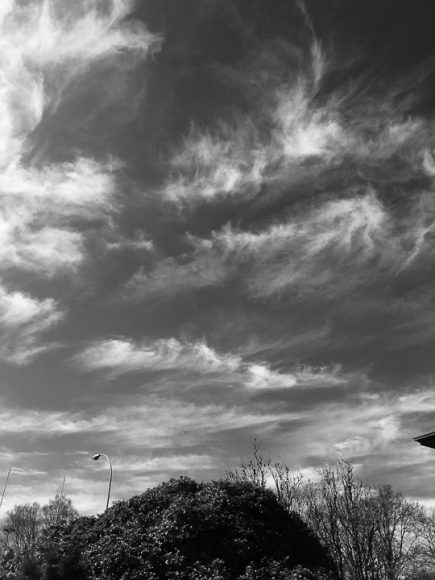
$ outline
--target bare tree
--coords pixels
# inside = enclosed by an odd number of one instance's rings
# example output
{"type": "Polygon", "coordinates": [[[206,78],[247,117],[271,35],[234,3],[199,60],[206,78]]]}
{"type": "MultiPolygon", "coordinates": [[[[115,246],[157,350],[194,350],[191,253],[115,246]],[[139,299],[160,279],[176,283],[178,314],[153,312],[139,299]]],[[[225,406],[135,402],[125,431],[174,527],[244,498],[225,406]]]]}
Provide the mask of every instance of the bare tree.
{"type": "Polygon", "coordinates": [[[420,575],[414,574],[413,578],[424,580],[429,580],[435,577],[435,508],[422,510],[420,513],[420,522],[419,533],[420,541],[415,549],[418,551],[418,568],[420,572],[420,575]]]}
{"type": "Polygon", "coordinates": [[[16,554],[24,554],[32,552],[43,525],[42,511],[41,506],[37,503],[30,504],[18,505],[8,512],[6,518],[5,527],[9,530],[8,535],[8,544],[16,554]]]}
{"type": "Polygon", "coordinates": [[[400,492],[394,491],[390,485],[378,486],[376,493],[376,513],[378,524],[377,537],[379,558],[382,564],[383,576],[386,580],[397,580],[413,569],[422,551],[421,535],[424,509],[416,503],[409,502],[400,492]]]}
{"type": "Polygon", "coordinates": [[[355,477],[352,463],[344,459],[340,459],[335,466],[323,466],[320,472],[320,482],[306,486],[306,510],[304,516],[330,551],[343,578],[355,580],[397,580],[404,577],[414,568],[421,552],[420,534],[423,509],[418,504],[410,502],[400,493],[393,490],[391,486],[385,485],[374,488],[362,482],[355,477]]]}
{"type": "Polygon", "coordinates": [[[54,499],[50,500],[48,504],[44,505],[41,509],[42,514],[43,526],[46,527],[56,524],[60,522],[68,523],[77,518],[79,514],[73,505],[71,500],[62,494],[57,494],[54,499]]]}
{"type": "MultiPolygon", "coordinates": [[[[340,459],[333,465],[324,465],[319,471],[319,481],[306,480],[300,475],[295,477],[286,465],[261,454],[257,442],[255,442],[252,457],[242,462],[239,468],[226,473],[230,479],[250,481],[263,487],[271,487],[275,492],[281,504],[291,511],[296,511],[310,526],[330,553],[342,578],[346,580],[396,580],[407,577],[411,578],[415,571],[422,569],[421,562],[422,548],[421,529],[424,511],[418,504],[410,502],[390,486],[386,485],[375,487],[367,485],[356,477],[352,463],[344,458],[340,459]]],[[[435,560],[435,514],[433,520],[434,527],[427,534],[426,542],[435,560]]]]}
{"type": "Polygon", "coordinates": [[[71,501],[62,494],[58,494],[48,504],[41,507],[38,503],[17,505],[7,513],[1,533],[2,541],[2,571],[7,570],[14,577],[20,577],[25,567],[37,565],[38,543],[43,537],[44,530],[48,530],[51,526],[61,523],[68,523],[78,517],[78,513],[73,506],[71,501]]]}
{"type": "Polygon", "coordinates": [[[262,455],[259,444],[254,440],[252,455],[248,460],[242,460],[240,466],[226,471],[226,477],[231,481],[248,481],[263,488],[272,487],[276,495],[279,502],[289,511],[295,511],[299,513],[302,508],[300,504],[303,500],[303,495],[302,491],[304,483],[303,477],[300,473],[294,474],[289,467],[279,460],[272,460],[271,455],[266,456],[262,455]]]}

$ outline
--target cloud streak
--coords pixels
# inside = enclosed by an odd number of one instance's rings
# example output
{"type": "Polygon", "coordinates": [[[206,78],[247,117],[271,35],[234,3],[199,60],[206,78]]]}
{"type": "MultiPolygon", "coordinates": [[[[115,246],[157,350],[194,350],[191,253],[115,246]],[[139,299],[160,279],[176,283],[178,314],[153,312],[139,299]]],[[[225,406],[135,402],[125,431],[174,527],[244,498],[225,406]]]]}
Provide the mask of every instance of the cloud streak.
{"type": "MultiPolygon", "coordinates": [[[[202,389],[204,384],[214,384],[218,387],[232,390],[240,388],[248,393],[296,388],[303,389],[346,387],[347,382],[353,379],[351,374],[342,373],[339,367],[317,369],[308,367],[295,368],[292,373],[272,369],[270,365],[261,361],[247,361],[237,354],[219,352],[203,342],[182,342],[173,338],[168,340],[144,341],[138,343],[123,339],[112,339],[97,341],[71,359],[71,363],[83,372],[106,372],[113,379],[129,373],[154,373],[162,371],[173,371],[177,373],[175,379],[179,392],[183,389],[202,389]]],[[[151,379],[157,390],[166,383],[171,385],[172,381],[167,374],[165,380],[151,379]]]]}
{"type": "Polygon", "coordinates": [[[60,322],[63,317],[63,313],[58,304],[52,299],[37,300],[26,294],[18,292],[9,292],[4,288],[0,287],[0,333],[2,337],[2,344],[0,348],[0,356],[5,363],[22,365],[28,363],[40,353],[56,348],[56,343],[47,341],[42,344],[39,342],[42,335],[60,322]]]}
{"type": "Polygon", "coordinates": [[[208,239],[189,237],[192,251],[177,258],[166,258],[157,263],[148,273],[143,270],[135,275],[126,286],[127,292],[139,298],[156,293],[160,295],[223,285],[243,272],[245,292],[252,298],[268,298],[294,290],[303,291],[324,290],[327,283],[335,293],[350,291],[350,287],[368,284],[379,276],[394,276],[411,266],[417,258],[430,259],[432,255],[431,247],[424,242],[434,225],[426,210],[425,219],[419,209],[413,214],[413,222],[405,229],[400,219],[396,219],[373,191],[358,196],[337,200],[329,200],[314,209],[302,210],[299,215],[283,223],[270,226],[262,231],[243,231],[227,225],[208,239]],[[337,277],[345,271],[353,271],[352,279],[340,280],[337,284],[337,277]]]}

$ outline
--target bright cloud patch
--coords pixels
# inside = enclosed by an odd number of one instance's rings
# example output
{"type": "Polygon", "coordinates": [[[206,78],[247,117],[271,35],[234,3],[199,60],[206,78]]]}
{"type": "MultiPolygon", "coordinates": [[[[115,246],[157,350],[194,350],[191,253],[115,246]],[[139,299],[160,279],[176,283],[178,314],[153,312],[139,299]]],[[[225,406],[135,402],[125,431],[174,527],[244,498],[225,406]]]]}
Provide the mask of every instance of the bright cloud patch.
{"type": "Polygon", "coordinates": [[[3,124],[0,143],[0,166],[5,167],[22,153],[25,140],[33,129],[40,123],[43,113],[56,107],[62,98],[62,93],[71,81],[99,60],[115,55],[123,50],[135,52],[143,56],[156,41],[155,37],[147,33],[144,27],[132,26],[122,21],[130,11],[130,3],[122,0],[110,0],[103,10],[97,0],[75,2],[72,6],[60,0],[53,2],[46,0],[23,4],[13,0],[8,0],[3,3],[0,15],[1,38],[0,45],[2,57],[0,65],[0,110],[3,124]]]}
{"type": "Polygon", "coordinates": [[[253,124],[239,119],[234,128],[230,125],[222,125],[214,136],[210,133],[202,134],[194,129],[184,141],[182,150],[175,155],[171,162],[173,175],[173,180],[168,183],[163,194],[175,202],[191,203],[201,199],[212,201],[217,197],[223,197],[235,195],[241,197],[245,196],[250,197],[257,193],[263,182],[267,165],[267,152],[261,144],[259,134],[253,124]]]}
{"type": "Polygon", "coordinates": [[[4,209],[0,225],[3,265],[40,271],[50,275],[57,270],[76,269],[84,257],[83,241],[85,236],[82,227],[77,230],[77,219],[84,223],[107,217],[113,208],[114,181],[109,166],[81,157],[74,162],[30,167],[23,164],[21,157],[26,151],[33,130],[51,115],[62,99],[62,93],[73,79],[105,58],[115,57],[121,51],[131,51],[143,57],[159,39],[147,33],[144,27],[130,25],[124,21],[130,9],[129,3],[118,1],[109,2],[104,10],[96,2],[80,2],[70,6],[62,2],[47,1],[21,5],[11,0],[3,5],[1,15],[0,108],[4,125],[0,138],[0,164],[3,169],[0,179],[0,198],[4,209]]]}
{"type": "Polygon", "coordinates": [[[39,170],[10,167],[0,178],[0,198],[5,206],[0,220],[1,256],[1,269],[14,268],[32,271],[50,276],[60,272],[75,271],[84,259],[84,243],[87,224],[105,219],[111,213],[114,186],[110,175],[95,163],[81,158],[76,163],[49,167],[39,170]],[[76,231],[73,225],[79,219],[81,223],[81,231],[76,231]]]}
{"type": "Polygon", "coordinates": [[[0,357],[4,362],[21,365],[30,362],[35,356],[56,346],[50,342],[40,343],[41,336],[62,319],[63,314],[54,300],[50,299],[37,300],[26,294],[18,292],[8,292],[0,286],[0,332],[2,336],[2,344],[0,348],[0,357]]]}
{"type": "Polygon", "coordinates": [[[231,372],[237,370],[241,363],[239,358],[231,355],[227,356],[220,355],[203,343],[189,344],[185,345],[174,339],[156,341],[149,344],[145,343],[137,345],[132,342],[116,339],[99,342],[91,346],[83,352],[75,357],[75,362],[85,370],[110,369],[113,374],[119,374],[143,370],[186,369],[202,372],[217,372],[221,371],[231,372]]]}
{"type": "Polygon", "coordinates": [[[324,388],[340,386],[346,386],[347,381],[352,379],[352,375],[347,375],[338,368],[324,369],[312,369],[308,368],[296,369],[294,373],[281,372],[271,369],[270,365],[260,362],[245,362],[242,357],[231,354],[220,353],[202,342],[192,343],[183,343],[175,339],[144,342],[137,344],[131,341],[113,339],[96,342],[74,357],[71,362],[84,371],[106,371],[113,377],[132,372],[178,371],[177,380],[179,387],[189,388],[194,386],[201,388],[201,377],[209,381],[214,376],[219,385],[231,388],[240,387],[250,392],[266,390],[287,389],[294,387],[305,388],[324,388]]]}

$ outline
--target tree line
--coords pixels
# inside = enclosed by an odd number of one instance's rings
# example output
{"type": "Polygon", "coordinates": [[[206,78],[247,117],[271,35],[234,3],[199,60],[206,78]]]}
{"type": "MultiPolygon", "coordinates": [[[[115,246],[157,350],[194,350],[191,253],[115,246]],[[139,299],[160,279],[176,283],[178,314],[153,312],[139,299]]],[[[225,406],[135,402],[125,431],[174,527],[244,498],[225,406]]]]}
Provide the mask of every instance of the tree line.
{"type": "Polygon", "coordinates": [[[339,577],[344,580],[429,580],[435,578],[435,510],[427,509],[415,502],[410,501],[390,485],[385,484],[371,486],[356,477],[352,462],[344,458],[338,459],[334,465],[323,465],[318,472],[319,478],[313,481],[293,472],[286,464],[261,454],[258,444],[254,445],[251,459],[242,461],[240,467],[227,471],[227,478],[232,481],[249,481],[261,487],[272,487],[279,503],[289,511],[297,513],[315,533],[334,561],[339,577]]]}
{"type": "Polygon", "coordinates": [[[199,483],[186,477],[164,483],[128,500],[118,502],[99,516],[80,517],[68,498],[57,496],[43,507],[38,504],[16,506],[7,515],[0,533],[1,580],[159,580],[164,578],[203,580],[429,580],[435,577],[435,512],[409,500],[389,485],[370,486],[358,478],[351,462],[345,459],[322,467],[315,481],[296,474],[282,462],[263,455],[256,443],[251,457],[226,473],[225,478],[215,482],[199,483]]]}

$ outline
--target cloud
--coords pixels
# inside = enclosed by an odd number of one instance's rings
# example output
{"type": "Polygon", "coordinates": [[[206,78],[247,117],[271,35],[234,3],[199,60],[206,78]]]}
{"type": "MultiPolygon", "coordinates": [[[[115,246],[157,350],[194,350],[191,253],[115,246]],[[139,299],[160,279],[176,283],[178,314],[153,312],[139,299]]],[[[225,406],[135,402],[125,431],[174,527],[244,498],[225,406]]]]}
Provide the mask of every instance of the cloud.
{"type": "Polygon", "coordinates": [[[267,153],[261,143],[259,133],[253,123],[248,120],[239,119],[233,126],[222,123],[214,133],[208,132],[202,133],[194,127],[188,136],[184,138],[181,150],[175,154],[171,160],[171,176],[163,191],[163,195],[170,201],[190,204],[201,200],[212,201],[216,199],[234,196],[238,198],[251,197],[257,194],[263,182],[268,162],[267,153]]]}
{"type": "MultiPolygon", "coordinates": [[[[131,244],[131,240],[121,240],[113,219],[118,211],[115,173],[121,168],[118,160],[107,162],[82,156],[76,149],[68,152],[69,161],[50,160],[45,147],[38,142],[40,133],[50,139],[50,123],[61,106],[75,93],[74,82],[109,60],[116,60],[122,55],[129,55],[130,68],[160,46],[160,36],[149,33],[141,23],[128,17],[133,7],[130,1],[112,0],[103,4],[97,0],[81,0],[72,4],[59,0],[44,0],[30,3],[6,0],[0,8],[0,166],[0,201],[2,208],[0,219],[0,275],[11,287],[13,276],[29,273],[38,278],[49,279],[59,275],[76,275],[90,256],[88,241],[97,229],[104,238],[104,232],[112,230],[112,238],[117,238],[119,244],[131,244]]],[[[4,337],[0,355],[4,361],[25,365],[41,352],[54,348],[54,344],[41,342],[43,334],[64,316],[64,311],[52,298],[38,299],[24,293],[1,288],[1,329],[4,337]]],[[[78,83],[85,87],[88,83],[78,83]]]]}
{"type": "MultiPolygon", "coordinates": [[[[339,367],[327,368],[316,368],[306,367],[296,368],[291,372],[285,372],[272,369],[265,361],[245,361],[242,357],[235,354],[218,352],[204,342],[182,342],[173,338],[165,340],[143,341],[139,343],[122,339],[113,339],[97,341],[71,359],[72,364],[83,372],[106,371],[112,379],[128,373],[142,373],[162,371],[177,371],[176,380],[178,390],[196,388],[200,390],[204,388],[204,383],[213,384],[213,377],[216,382],[216,387],[231,389],[241,388],[248,393],[296,388],[302,389],[344,387],[352,378],[351,374],[343,373],[339,367]]],[[[158,390],[166,384],[172,384],[171,378],[166,374],[162,381],[152,380],[158,390]]]]}
{"type": "Polygon", "coordinates": [[[40,315],[44,316],[51,315],[56,311],[56,305],[54,300],[48,299],[41,301],[36,300],[27,295],[18,292],[8,293],[2,288],[0,291],[0,324],[7,328],[16,328],[28,324],[33,321],[40,315]]]}
{"type": "Polygon", "coordinates": [[[57,344],[50,342],[41,342],[45,333],[62,320],[64,314],[56,301],[50,298],[41,300],[36,299],[27,294],[19,292],[9,292],[4,288],[0,286],[0,332],[2,339],[2,344],[0,348],[0,357],[5,363],[20,365],[28,364],[34,357],[43,352],[56,348],[57,344]]]}
{"type": "Polygon", "coordinates": [[[0,177],[0,198],[3,204],[3,211],[0,218],[1,256],[0,271],[14,268],[33,272],[39,275],[52,276],[59,273],[73,273],[79,268],[86,256],[85,246],[86,229],[95,228],[98,221],[105,223],[114,211],[114,185],[111,174],[105,167],[87,159],[79,159],[75,162],[45,167],[40,170],[13,166],[8,168],[0,177]],[[79,230],[76,223],[80,223],[79,230]]]}
{"type": "Polygon", "coordinates": [[[71,81],[104,58],[113,57],[126,51],[144,58],[149,50],[156,48],[160,41],[159,37],[149,34],[137,21],[125,19],[132,7],[130,2],[111,0],[104,7],[95,0],[84,0],[67,6],[65,2],[45,0],[41,2],[21,3],[12,0],[3,3],[0,18],[2,60],[0,64],[0,108],[3,126],[0,132],[0,165],[2,169],[0,188],[3,211],[0,223],[0,233],[2,244],[1,262],[4,268],[13,267],[37,272],[51,276],[60,271],[76,271],[83,261],[85,253],[86,224],[100,220],[108,221],[114,210],[114,166],[78,156],[75,161],[60,163],[46,163],[30,166],[22,161],[36,127],[46,124],[63,98],[63,92],[71,81]]]}
{"type": "Polygon", "coordinates": [[[156,395],[146,395],[139,397],[125,397],[122,404],[114,406],[100,406],[96,412],[48,411],[21,408],[17,409],[4,405],[0,415],[0,431],[4,438],[13,435],[17,443],[20,438],[40,438],[48,447],[50,439],[57,437],[88,436],[92,432],[95,438],[100,435],[105,445],[113,445],[117,439],[117,448],[128,453],[141,451],[142,446],[141,441],[146,440],[150,448],[169,447],[175,444],[193,444],[202,434],[219,432],[221,429],[242,428],[249,426],[259,426],[270,422],[275,419],[275,414],[260,414],[254,411],[244,409],[244,405],[228,407],[225,403],[201,405],[186,401],[163,398],[156,395]]]}
{"type": "MultiPolygon", "coordinates": [[[[52,460],[58,465],[59,475],[67,473],[68,494],[81,509],[96,509],[88,505],[82,495],[83,482],[88,478],[95,480],[108,476],[106,468],[91,472],[90,455],[100,450],[110,454],[116,474],[115,497],[142,491],[145,485],[154,485],[162,479],[185,472],[198,478],[217,475],[221,464],[229,466],[240,460],[240,447],[234,447],[234,433],[250,445],[256,436],[263,448],[287,462],[290,467],[314,471],[323,462],[339,453],[353,459],[363,477],[375,471],[388,453],[389,466],[416,459],[411,447],[406,445],[413,437],[412,424],[406,418],[417,413],[422,416],[435,406],[431,388],[400,394],[391,391],[380,394],[374,391],[372,382],[362,374],[346,374],[337,369],[318,369],[304,368],[294,375],[294,389],[315,389],[322,385],[328,390],[336,386],[344,388],[342,398],[317,400],[317,393],[311,405],[300,405],[297,398],[279,400],[244,397],[234,400],[220,396],[218,401],[186,401],[180,393],[169,397],[146,393],[117,393],[116,401],[100,397],[97,405],[84,411],[51,411],[16,409],[3,404],[0,416],[0,429],[4,443],[11,439],[18,447],[21,440],[38,439],[44,441],[44,450],[50,448],[50,441],[63,441],[65,451],[60,455],[49,454],[37,458],[25,457],[26,469],[38,469],[43,475],[52,460]]],[[[250,379],[255,383],[247,386],[253,394],[282,380],[282,375],[255,363],[249,363],[244,370],[246,381],[250,379]]],[[[13,461],[20,467],[22,462],[18,453],[13,461]]],[[[100,497],[95,490],[95,501],[100,497]]]]}
{"type": "Polygon", "coordinates": [[[183,344],[176,339],[162,340],[139,344],[121,339],[112,339],[96,342],[74,358],[73,362],[82,370],[89,371],[104,369],[109,369],[114,376],[128,372],[147,370],[154,371],[172,369],[189,369],[199,372],[211,373],[216,372],[233,372],[242,364],[238,357],[230,355],[221,355],[203,343],[183,344]]]}
{"type": "MultiPolygon", "coordinates": [[[[219,231],[213,232],[210,239],[189,238],[194,250],[178,259],[167,258],[160,261],[148,272],[140,271],[127,283],[126,292],[138,298],[158,293],[162,295],[222,285],[243,272],[245,289],[250,296],[260,298],[276,295],[294,287],[302,289],[316,288],[334,280],[338,271],[348,267],[355,269],[376,256],[386,254],[385,259],[389,267],[395,266],[394,247],[386,235],[390,227],[388,214],[374,194],[370,193],[357,197],[326,202],[317,209],[305,211],[293,219],[258,232],[237,230],[228,225],[219,231]]],[[[360,283],[354,278],[354,284],[360,283]]]]}
{"type": "Polygon", "coordinates": [[[215,203],[229,198],[239,203],[261,195],[264,186],[272,184],[286,172],[289,165],[313,158],[320,158],[326,163],[342,152],[347,138],[341,125],[335,101],[328,102],[322,107],[318,107],[314,101],[326,68],[327,59],[319,42],[314,38],[306,64],[302,58],[295,58],[295,53],[300,56],[298,51],[284,43],[283,54],[270,52],[263,47],[261,53],[254,52],[250,61],[234,73],[243,78],[248,94],[254,86],[258,102],[254,104],[253,114],[233,114],[231,118],[220,117],[209,127],[203,130],[194,125],[169,158],[170,171],[161,193],[167,200],[183,206],[190,206],[203,203],[215,203]],[[269,68],[273,68],[283,58],[292,74],[271,74],[269,68]]]}
{"type": "Polygon", "coordinates": [[[238,203],[255,198],[274,198],[276,186],[281,196],[290,195],[285,191],[289,184],[313,180],[337,167],[344,174],[344,164],[355,164],[355,171],[375,181],[384,176],[383,163],[399,159],[405,171],[395,171],[395,177],[405,181],[407,171],[417,175],[432,175],[430,147],[433,142],[430,122],[406,113],[407,101],[402,97],[419,80],[412,76],[404,77],[382,95],[382,104],[365,94],[364,79],[342,84],[330,91],[324,91],[324,84],[328,82],[328,75],[350,65],[352,57],[336,63],[333,49],[327,51],[316,36],[307,11],[303,8],[302,13],[312,36],[311,44],[304,52],[285,42],[267,49],[263,46],[261,55],[254,52],[251,56],[255,63],[248,62],[236,73],[244,79],[247,95],[252,84],[256,87],[257,102],[253,104],[251,113],[222,115],[205,129],[194,125],[174,149],[168,160],[169,172],[160,194],[167,200],[183,207],[221,202],[230,199],[238,203]],[[373,175],[373,169],[378,169],[378,175],[373,175]],[[276,66],[284,60],[285,66],[276,66]],[[280,72],[270,73],[276,67],[280,72]]]}
{"type": "Polygon", "coordinates": [[[380,278],[392,278],[412,268],[415,260],[431,261],[433,254],[432,235],[435,223],[433,197],[431,193],[420,193],[417,201],[408,215],[402,216],[387,206],[374,191],[370,190],[366,192],[356,192],[345,199],[330,199],[313,208],[299,208],[288,220],[258,231],[249,231],[227,225],[218,231],[212,232],[209,238],[187,237],[191,250],[176,258],[168,257],[155,262],[147,271],[143,268],[136,273],[125,286],[125,296],[138,299],[152,297],[169,297],[180,292],[186,292],[227,285],[231,281],[239,279],[241,288],[250,298],[259,299],[279,297],[289,292],[318,292],[325,296],[346,294],[354,287],[368,286],[380,278]]]}
{"type": "Polygon", "coordinates": [[[12,408],[4,404],[3,409],[0,413],[1,424],[0,431],[4,436],[13,434],[16,437],[41,437],[45,439],[78,433],[92,432],[94,430],[101,432],[111,431],[112,427],[104,416],[89,418],[84,418],[81,414],[62,411],[47,411],[34,409],[16,408],[12,408]]]}
{"type": "Polygon", "coordinates": [[[82,74],[101,59],[115,56],[124,51],[144,57],[150,49],[158,46],[160,39],[149,33],[138,22],[125,19],[131,8],[131,2],[116,0],[109,0],[103,8],[97,0],[80,0],[72,5],[60,0],[47,0],[31,3],[21,3],[11,0],[3,3],[0,21],[1,37],[0,48],[4,57],[0,73],[3,88],[0,97],[3,124],[0,142],[0,165],[5,166],[21,153],[27,136],[39,124],[48,109],[52,115],[64,97],[63,93],[74,78],[82,74]]]}
{"type": "MultiPolygon", "coordinates": [[[[313,380],[313,369],[306,369],[300,373],[298,380],[300,388],[312,388],[313,384],[340,385],[353,381],[351,390],[339,400],[324,400],[314,406],[300,406],[297,399],[280,401],[241,399],[232,402],[221,397],[219,402],[189,402],[178,396],[169,398],[147,393],[132,395],[118,393],[117,404],[99,404],[94,411],[41,411],[9,408],[4,404],[0,417],[0,430],[5,442],[12,434],[16,445],[22,438],[42,438],[46,449],[50,439],[62,437],[63,441],[76,449],[92,435],[92,445],[95,451],[106,451],[111,455],[115,468],[118,496],[133,484],[139,492],[142,488],[145,480],[152,484],[163,478],[188,470],[203,477],[212,472],[220,461],[232,461],[226,451],[227,438],[236,432],[250,443],[257,437],[265,448],[282,457],[290,466],[315,469],[320,458],[324,461],[339,453],[353,458],[361,471],[374,469],[386,452],[390,452],[390,463],[403,461],[404,443],[413,436],[405,419],[409,414],[426,412],[434,403],[430,389],[421,389],[419,393],[399,395],[393,392],[377,394],[372,390],[373,385],[363,375],[348,377],[322,369],[313,380]],[[165,457],[152,460],[149,456],[150,450],[165,457]],[[145,453],[142,441],[147,441],[145,453]],[[207,448],[214,458],[208,457],[207,448]]],[[[73,465],[68,466],[68,479],[85,477],[85,472],[89,469],[77,455],[73,465]]],[[[252,364],[250,370],[252,378],[261,382],[265,380],[265,371],[252,364]]],[[[238,453],[231,438],[235,462],[238,453]]],[[[73,486],[76,494],[80,495],[79,487],[73,486]]],[[[37,461],[50,461],[48,456],[37,461]]],[[[33,468],[31,461],[27,468],[33,468]]],[[[38,468],[44,470],[43,463],[38,468]]]]}

